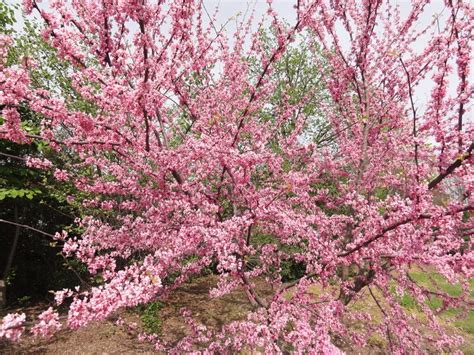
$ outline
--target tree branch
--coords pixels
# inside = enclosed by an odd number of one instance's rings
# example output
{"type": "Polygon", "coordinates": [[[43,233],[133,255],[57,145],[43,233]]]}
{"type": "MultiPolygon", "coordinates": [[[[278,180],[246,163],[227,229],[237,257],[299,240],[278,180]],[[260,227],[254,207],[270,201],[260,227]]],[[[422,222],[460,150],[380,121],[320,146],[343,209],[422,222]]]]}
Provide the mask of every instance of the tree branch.
{"type": "MultiPolygon", "coordinates": [[[[403,225],[407,224],[416,220],[427,219],[433,218],[433,216],[428,214],[422,214],[415,217],[411,217],[395,223],[385,228],[381,232],[364,242],[360,244],[345,252],[341,253],[336,256],[341,257],[345,257],[369,245],[373,242],[381,238],[388,232],[394,230],[399,227],[403,225]]],[[[448,213],[444,215],[450,215],[462,212],[474,210],[474,206],[467,206],[457,210],[451,213],[448,213]]]]}
{"type": "Polygon", "coordinates": [[[428,184],[428,189],[433,189],[455,170],[457,168],[461,165],[463,161],[468,159],[472,156],[472,152],[474,149],[474,142],[471,143],[471,144],[464,154],[453,162],[443,173],[441,173],[434,179],[428,184]]]}
{"type": "Polygon", "coordinates": [[[0,219],[0,223],[3,223],[12,225],[23,228],[31,230],[49,237],[54,238],[54,235],[48,233],[40,230],[33,227],[15,222],[9,221],[2,219],[0,219]]]}

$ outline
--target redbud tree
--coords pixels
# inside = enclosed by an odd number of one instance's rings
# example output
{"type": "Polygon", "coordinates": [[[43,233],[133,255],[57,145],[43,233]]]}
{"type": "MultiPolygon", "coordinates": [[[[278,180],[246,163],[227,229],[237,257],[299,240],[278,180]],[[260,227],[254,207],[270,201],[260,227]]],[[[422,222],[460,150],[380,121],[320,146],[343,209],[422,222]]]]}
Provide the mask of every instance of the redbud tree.
{"type": "MultiPolygon", "coordinates": [[[[455,348],[461,339],[445,332],[427,301],[434,295],[442,300],[442,307],[470,307],[468,279],[473,277],[474,255],[472,251],[473,209],[473,121],[469,117],[474,89],[470,76],[474,8],[465,0],[445,0],[443,12],[431,17],[429,0],[412,0],[406,12],[389,0],[295,0],[295,20],[288,24],[280,18],[269,0],[266,18],[276,39],[271,47],[256,28],[266,25],[252,16],[239,20],[233,33],[218,24],[217,17],[198,0],[50,1],[44,4],[29,0],[23,2],[25,11],[40,17],[44,24],[42,36],[71,67],[67,74],[78,96],[90,103],[88,111],[72,106],[52,88],[33,86],[30,77],[35,57],[14,66],[0,65],[1,138],[24,144],[39,139],[59,153],[72,157],[59,167],[41,158],[30,157],[29,166],[52,170],[59,181],[72,181],[77,189],[93,197],[80,202],[103,212],[84,216],[77,222],[84,233],[78,238],[59,232],[55,238],[64,241],[63,254],[84,261],[90,273],[102,276],[102,286],[56,292],[57,305],[70,297],[67,326],[74,329],[105,318],[117,310],[164,297],[214,262],[219,278],[218,286],[209,290],[211,297],[219,297],[237,288],[243,289],[254,309],[245,319],[224,325],[221,330],[208,330],[184,313],[193,332],[175,345],[174,351],[205,350],[218,352],[248,349],[277,353],[288,350],[338,353],[342,339],[362,348],[371,334],[380,333],[391,352],[418,351],[425,337],[436,350],[455,348]],[[321,86],[310,86],[295,95],[291,76],[277,81],[274,74],[289,48],[302,45],[311,53],[311,76],[320,74],[321,86]],[[408,272],[415,267],[438,272],[451,283],[459,283],[464,291],[458,296],[418,285],[408,272]],[[22,129],[18,106],[25,105],[41,118],[41,132],[35,136],[22,129]],[[282,279],[281,268],[286,261],[305,265],[302,274],[289,282],[282,279]],[[363,296],[373,298],[381,317],[374,320],[369,312],[350,306],[363,296]],[[417,317],[399,304],[405,294],[413,298],[424,317],[417,317]],[[273,293],[263,295],[255,286],[255,280],[264,280],[273,293]],[[315,115],[324,123],[315,130],[315,115]],[[318,97],[314,111],[306,109],[318,97]],[[317,286],[318,295],[308,289],[317,286]]],[[[48,337],[62,326],[54,309],[49,308],[30,331],[48,337]]],[[[1,335],[17,340],[25,328],[24,315],[10,314],[2,321],[1,335]]],[[[2,34],[1,56],[5,57],[12,39],[2,34]]],[[[156,337],[149,337],[159,349],[172,350],[156,337]]]]}

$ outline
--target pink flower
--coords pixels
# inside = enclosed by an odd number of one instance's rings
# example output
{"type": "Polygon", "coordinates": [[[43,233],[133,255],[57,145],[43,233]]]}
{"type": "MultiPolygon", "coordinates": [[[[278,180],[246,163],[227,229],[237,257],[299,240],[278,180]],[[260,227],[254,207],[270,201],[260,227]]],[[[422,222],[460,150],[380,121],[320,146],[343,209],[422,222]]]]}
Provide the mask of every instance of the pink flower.
{"type": "Polygon", "coordinates": [[[0,326],[0,338],[4,337],[10,340],[15,341],[19,340],[21,336],[25,329],[24,324],[26,316],[23,312],[22,314],[15,313],[9,314],[4,317],[0,326]]]}
{"type": "Polygon", "coordinates": [[[73,291],[69,289],[62,289],[64,290],[56,291],[55,294],[55,302],[57,306],[61,305],[64,301],[64,299],[72,296],[73,295],[73,291]]]}
{"type": "Polygon", "coordinates": [[[84,115],[81,115],[79,119],[79,124],[80,126],[85,132],[89,132],[93,130],[94,126],[92,119],[84,115]]]}
{"type": "Polygon", "coordinates": [[[1,71],[4,67],[6,63],[8,51],[8,49],[12,42],[13,42],[11,37],[7,35],[3,34],[0,34],[0,69],[1,71]]]}
{"type": "Polygon", "coordinates": [[[54,173],[53,174],[56,179],[60,181],[67,181],[69,179],[69,175],[67,171],[59,169],[55,169],[54,173]]]}
{"type": "Polygon", "coordinates": [[[61,324],[59,321],[59,317],[58,313],[53,311],[52,307],[51,307],[39,315],[40,322],[35,325],[31,330],[32,334],[36,336],[41,336],[46,338],[50,338],[56,332],[62,328],[61,324]]]}
{"type": "Polygon", "coordinates": [[[34,0],[23,0],[23,10],[26,14],[30,14],[31,13],[34,6],[34,0]]]}
{"type": "Polygon", "coordinates": [[[29,157],[27,157],[26,164],[28,167],[32,167],[40,169],[48,169],[52,167],[53,166],[52,162],[47,159],[43,158],[29,157]]]}

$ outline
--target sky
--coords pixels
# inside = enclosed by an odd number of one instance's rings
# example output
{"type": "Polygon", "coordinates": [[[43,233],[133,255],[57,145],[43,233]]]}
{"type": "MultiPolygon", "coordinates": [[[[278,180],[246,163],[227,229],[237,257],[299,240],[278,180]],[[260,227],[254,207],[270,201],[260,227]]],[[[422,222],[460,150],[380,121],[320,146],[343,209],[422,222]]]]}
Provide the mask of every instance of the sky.
{"type": "MultiPolygon", "coordinates": [[[[236,18],[242,19],[245,15],[249,16],[252,9],[254,10],[254,29],[255,31],[261,18],[266,16],[268,5],[266,0],[204,0],[204,6],[210,14],[213,14],[217,6],[219,9],[216,27],[219,28],[227,22],[226,28],[230,38],[236,27],[236,18]]],[[[295,23],[296,19],[295,5],[297,0],[273,0],[272,6],[279,16],[291,25],[295,23]]],[[[444,0],[432,0],[418,21],[418,25],[420,29],[430,23],[435,15],[442,14],[441,19],[448,14],[445,10],[443,14],[444,4],[444,0]]],[[[417,106],[423,106],[429,99],[432,86],[432,82],[428,79],[421,83],[415,97],[417,106]]],[[[402,18],[408,13],[411,7],[411,0],[387,0],[391,3],[400,5],[402,18]]],[[[23,23],[20,13],[18,11],[16,29],[21,30],[23,23]]],[[[421,50],[428,39],[424,38],[415,46],[414,50],[421,50]]],[[[349,39],[342,37],[342,46],[348,48],[350,47],[349,39]]],[[[21,4],[21,0],[6,0],[7,3],[14,4],[21,4]]],[[[455,85],[448,88],[448,93],[452,95],[455,91],[455,85]]],[[[47,6],[49,0],[41,0],[41,6],[47,6]]]]}
{"type": "MultiPolygon", "coordinates": [[[[219,14],[217,18],[218,27],[222,26],[229,18],[233,17],[237,14],[245,14],[248,9],[254,8],[256,21],[266,14],[268,6],[266,0],[204,0],[204,3],[209,13],[213,13],[217,5],[219,8],[219,14]]],[[[427,26],[433,21],[433,17],[439,15],[440,23],[442,28],[444,18],[449,15],[445,7],[444,0],[432,0],[418,20],[417,25],[417,29],[421,29],[427,26]]],[[[296,15],[295,8],[296,0],[273,0],[272,5],[273,9],[285,20],[290,24],[294,24],[296,20],[296,15]]],[[[429,100],[433,86],[431,78],[427,78],[419,84],[418,88],[415,92],[415,103],[421,110],[429,100]]],[[[411,0],[388,0],[391,4],[400,6],[401,18],[407,16],[411,9],[411,0]]],[[[453,85],[449,86],[447,92],[451,95],[455,95],[457,75],[453,74],[449,77],[453,85]]],[[[424,49],[429,37],[422,38],[414,45],[414,50],[418,52],[424,49]]],[[[343,48],[349,49],[351,44],[348,37],[341,37],[341,43],[343,48]]],[[[230,21],[228,28],[231,33],[235,28],[230,21]]],[[[473,120],[474,116],[471,111],[466,119],[473,120]]],[[[255,30],[257,25],[255,24],[255,30]]]]}
{"type": "MultiPolygon", "coordinates": [[[[267,0],[204,0],[204,4],[209,12],[213,13],[215,8],[219,7],[219,14],[217,20],[219,25],[223,24],[230,18],[234,17],[238,14],[245,14],[249,9],[254,9],[255,13],[255,18],[258,19],[265,15],[267,8],[267,0]]],[[[283,18],[290,23],[294,23],[296,16],[294,7],[297,0],[273,0],[272,6],[277,13],[283,18]]],[[[421,17],[424,24],[431,19],[432,15],[441,12],[444,7],[444,0],[432,0],[430,5],[427,9],[426,16],[421,17]]],[[[388,0],[394,4],[399,4],[403,15],[409,11],[411,0],[388,0]]],[[[7,4],[21,4],[22,0],[6,0],[7,4]]],[[[49,0],[41,0],[41,6],[47,6],[49,0]]],[[[19,21],[17,28],[21,28],[23,21],[19,21]]],[[[21,20],[20,15],[17,19],[21,20]]]]}

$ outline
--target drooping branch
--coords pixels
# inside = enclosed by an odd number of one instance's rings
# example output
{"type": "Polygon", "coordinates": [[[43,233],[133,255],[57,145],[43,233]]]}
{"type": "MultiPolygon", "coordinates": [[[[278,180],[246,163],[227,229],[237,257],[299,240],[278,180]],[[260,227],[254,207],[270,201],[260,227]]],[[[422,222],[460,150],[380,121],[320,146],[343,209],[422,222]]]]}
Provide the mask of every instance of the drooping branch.
{"type": "Polygon", "coordinates": [[[444,179],[454,172],[457,168],[461,166],[463,162],[471,158],[473,150],[474,150],[474,141],[465,152],[465,153],[454,161],[445,171],[441,173],[428,184],[428,189],[432,190],[433,189],[437,187],[444,179]]]}
{"type": "Polygon", "coordinates": [[[13,240],[8,257],[3,276],[3,280],[6,280],[10,272],[10,271],[16,251],[20,233],[20,226],[18,223],[18,205],[16,202],[14,205],[14,218],[15,222],[13,222],[15,226],[15,230],[13,240]]]}
{"type": "Polygon", "coordinates": [[[41,234],[49,237],[54,238],[54,235],[51,234],[40,230],[33,227],[15,222],[2,219],[0,219],[0,223],[10,224],[11,225],[23,228],[28,229],[41,234]]]}
{"type": "MultiPolygon", "coordinates": [[[[386,233],[394,230],[401,226],[418,220],[429,219],[436,217],[429,214],[422,214],[414,217],[409,217],[400,221],[394,223],[384,228],[381,232],[370,238],[364,242],[346,251],[338,254],[338,257],[345,257],[359,250],[368,246],[377,240],[385,236],[386,233]]],[[[453,212],[449,212],[444,215],[452,215],[463,212],[470,211],[474,210],[474,206],[467,206],[462,208],[458,209],[453,212]]]]}
{"type": "Polygon", "coordinates": [[[401,63],[405,73],[407,77],[408,90],[413,118],[412,134],[415,141],[414,147],[414,151],[415,161],[417,172],[416,177],[416,181],[419,182],[419,172],[418,149],[418,142],[416,141],[417,135],[417,120],[416,111],[413,98],[413,94],[412,81],[410,75],[406,66],[401,57],[399,57],[401,63]]]}

